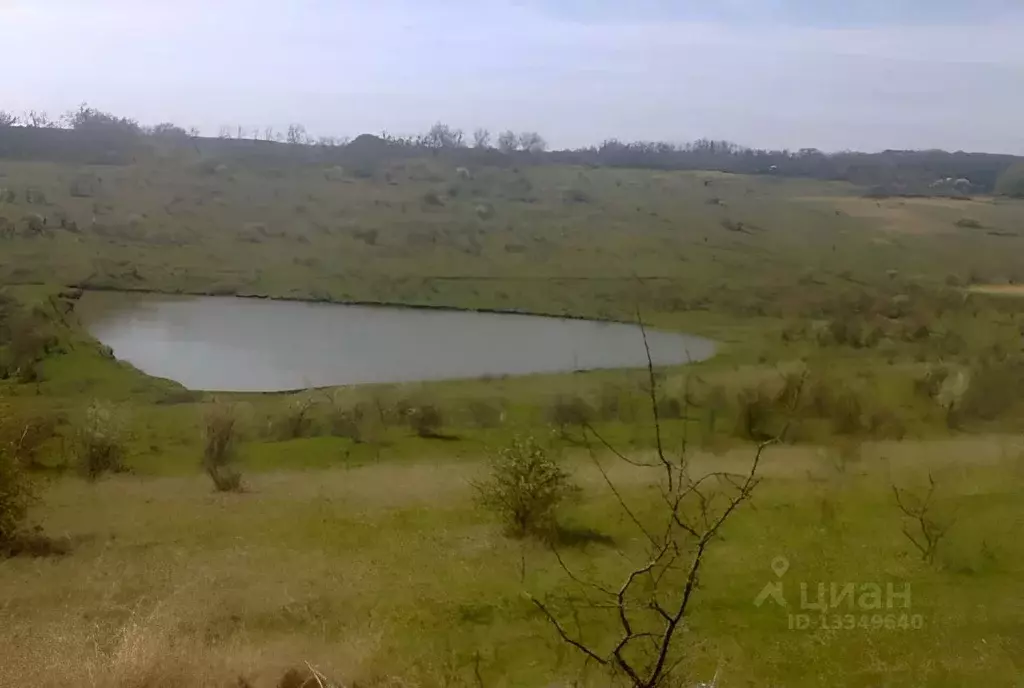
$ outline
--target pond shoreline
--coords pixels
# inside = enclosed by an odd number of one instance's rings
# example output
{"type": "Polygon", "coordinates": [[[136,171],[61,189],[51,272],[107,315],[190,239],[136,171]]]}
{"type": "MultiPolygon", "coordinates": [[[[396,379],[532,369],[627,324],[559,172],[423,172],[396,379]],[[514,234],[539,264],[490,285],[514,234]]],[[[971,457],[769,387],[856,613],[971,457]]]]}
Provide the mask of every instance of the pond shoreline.
{"type": "Polygon", "coordinates": [[[83,292],[141,294],[147,294],[164,296],[240,298],[278,302],[348,306],[381,307],[400,309],[530,316],[556,319],[639,326],[649,329],[665,332],[672,332],[694,336],[704,336],[674,329],[668,330],[662,327],[649,327],[647,323],[633,319],[620,319],[596,315],[592,316],[573,314],[558,314],[511,308],[467,307],[412,303],[396,301],[323,299],[294,297],[283,297],[257,293],[202,291],[204,290],[177,290],[171,291],[141,287],[122,287],[88,286],[74,283],[66,285],[67,289],[77,289],[83,292]]]}
{"type": "Polygon", "coordinates": [[[718,343],[708,338],[620,321],[492,309],[453,308],[415,304],[391,304],[190,293],[170,293],[147,289],[73,289],[63,297],[76,302],[74,310],[92,338],[147,375],[171,380],[191,390],[226,392],[279,392],[297,389],[383,383],[400,383],[620,369],[685,365],[714,357],[718,343]],[[640,344],[640,333],[645,333],[646,358],[640,344]],[[140,303],[146,314],[139,320],[140,303]]]}

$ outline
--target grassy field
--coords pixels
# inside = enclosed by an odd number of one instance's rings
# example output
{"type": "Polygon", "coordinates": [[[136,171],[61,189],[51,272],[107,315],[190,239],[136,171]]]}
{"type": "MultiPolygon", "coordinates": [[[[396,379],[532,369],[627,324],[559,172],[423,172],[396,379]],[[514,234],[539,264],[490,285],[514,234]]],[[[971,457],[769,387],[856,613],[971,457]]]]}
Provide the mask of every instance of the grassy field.
{"type": "MultiPolygon", "coordinates": [[[[307,661],[347,685],[474,685],[477,662],[485,685],[555,685],[581,676],[582,665],[523,596],[524,590],[540,596],[571,585],[543,546],[510,540],[474,506],[468,480],[482,470],[479,462],[424,461],[305,472],[266,473],[252,479],[248,495],[215,495],[201,478],[112,478],[97,485],[64,479],[47,492],[41,525],[74,541],[74,554],[62,560],[9,560],[0,570],[4,599],[4,685],[229,685],[241,674],[258,685],[273,685],[286,669],[307,661]]],[[[914,443],[870,445],[845,473],[814,450],[782,449],[768,456],[764,482],[752,505],[731,523],[701,580],[703,587],[679,646],[688,656],[685,686],[719,672],[723,685],[962,686],[968,684],[1015,685],[1024,659],[1024,616],[1018,588],[1024,561],[1016,536],[1022,524],[1020,440],[989,435],[949,444],[914,443]],[[764,584],[776,581],[770,562],[787,556],[790,604],[800,583],[910,585],[911,605],[880,613],[921,615],[923,628],[789,630],[789,609],[753,603],[764,584]],[[911,486],[925,470],[936,472],[943,488],[941,508],[957,516],[938,568],[927,567],[908,549],[899,513],[889,498],[889,479],[911,486]]],[[[626,571],[620,551],[634,556],[641,545],[592,465],[569,457],[585,498],[565,513],[566,525],[600,532],[601,539],[562,547],[566,561],[611,583],[626,571]]],[[[609,464],[614,480],[639,509],[651,500],[635,470],[609,464]]],[[[743,464],[744,451],[695,459],[699,467],[743,464]]],[[[586,629],[590,639],[613,634],[613,620],[596,617],[586,629]]],[[[584,672],[585,683],[604,684],[599,671],[584,672]]]]}
{"type": "MultiPolygon", "coordinates": [[[[1024,201],[868,197],[848,184],[720,174],[539,166],[458,170],[439,156],[352,168],[237,164],[183,153],[122,167],[0,161],[0,360],[4,434],[14,444],[39,435],[28,462],[41,491],[30,519],[70,549],[65,556],[0,559],[0,686],[177,686],[275,685],[287,668],[313,665],[345,685],[607,685],[611,678],[580,660],[523,595],[557,596],[575,588],[545,544],[507,538],[493,516],[474,502],[471,481],[487,472],[486,458],[518,434],[551,435],[580,491],[561,513],[560,553],[571,567],[616,587],[643,550],[638,534],[579,441],[581,423],[590,424],[627,456],[648,456],[655,443],[644,371],[616,371],[320,390],[284,395],[207,395],[148,377],[114,359],[79,326],[72,287],[493,309],[632,320],[713,337],[722,344],[719,356],[694,366],[656,371],[663,429],[674,446],[689,436],[695,473],[747,466],[754,442],[788,427],[787,442],[769,451],[753,502],[739,510],[708,554],[695,601],[674,651],[685,687],[718,673],[721,686],[909,686],[1014,685],[1024,673],[1023,551],[1015,537],[1023,522],[1024,300],[1001,297],[1023,282],[1024,201]],[[790,562],[783,579],[791,605],[801,584],[909,585],[920,628],[823,628],[789,629],[789,609],[754,603],[779,556],[790,562]],[[214,396],[236,407],[244,443],[238,457],[246,492],[217,495],[200,469],[203,411],[214,396]],[[129,472],[87,483],[74,472],[76,439],[91,404],[108,408],[129,472]],[[952,527],[929,565],[906,539],[893,485],[923,494],[930,474],[937,484],[935,509],[952,527]],[[407,418],[429,407],[439,415],[437,427],[420,434],[407,418]],[[807,383],[798,409],[782,403],[797,379],[807,383]]],[[[649,474],[599,451],[599,459],[636,515],[653,518],[658,503],[649,474]]],[[[599,645],[612,642],[617,620],[592,608],[578,617],[579,631],[599,645]]]]}

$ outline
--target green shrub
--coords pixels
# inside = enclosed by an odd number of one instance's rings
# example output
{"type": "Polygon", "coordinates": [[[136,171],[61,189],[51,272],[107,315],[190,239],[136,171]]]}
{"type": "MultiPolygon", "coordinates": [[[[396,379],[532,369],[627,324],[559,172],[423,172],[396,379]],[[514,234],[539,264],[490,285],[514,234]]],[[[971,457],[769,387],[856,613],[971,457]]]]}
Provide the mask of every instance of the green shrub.
{"type": "Polygon", "coordinates": [[[556,511],[573,488],[569,476],[549,454],[547,450],[530,437],[522,438],[516,437],[510,446],[498,451],[491,461],[490,474],[486,480],[474,484],[480,504],[497,515],[509,535],[516,537],[531,535],[545,537],[552,533],[556,524],[556,511]]]}
{"type": "Polygon", "coordinates": [[[442,207],[444,204],[439,194],[435,192],[431,191],[425,193],[422,197],[422,202],[424,206],[431,207],[442,207]]]}
{"type": "Polygon", "coordinates": [[[75,458],[81,472],[90,480],[97,479],[106,473],[123,471],[126,452],[121,418],[110,405],[100,402],[93,402],[86,410],[74,433],[72,445],[75,458]]]}
{"type": "Polygon", "coordinates": [[[988,421],[993,420],[1015,408],[1021,400],[1021,391],[1024,387],[1024,359],[1013,359],[999,361],[989,361],[976,365],[967,377],[964,388],[956,401],[949,406],[951,425],[955,425],[961,421],[976,420],[988,421]]]}
{"type": "Polygon", "coordinates": [[[564,437],[567,433],[570,427],[581,428],[591,423],[594,416],[594,411],[586,401],[578,396],[561,396],[556,398],[547,411],[547,420],[558,429],[559,433],[564,437]]]}
{"type": "Polygon", "coordinates": [[[437,438],[444,423],[443,415],[439,408],[431,404],[424,404],[411,407],[405,410],[405,416],[410,426],[419,437],[426,438],[437,438]]]}
{"type": "Polygon", "coordinates": [[[276,428],[274,433],[279,440],[290,440],[309,436],[313,427],[313,421],[312,414],[315,404],[314,400],[307,394],[303,394],[288,401],[283,412],[273,424],[276,428]]]}
{"type": "Polygon", "coordinates": [[[774,437],[775,416],[774,401],[773,397],[763,388],[743,389],[737,397],[737,403],[738,409],[735,434],[740,438],[757,441],[764,441],[774,437]]]}
{"type": "Polygon", "coordinates": [[[486,402],[482,400],[472,400],[468,403],[467,408],[472,424],[478,428],[483,429],[499,427],[503,423],[504,412],[500,405],[486,402]]]}
{"type": "Polygon", "coordinates": [[[365,435],[363,427],[368,413],[366,405],[360,403],[347,408],[338,401],[334,399],[329,418],[330,431],[333,436],[349,439],[359,444],[364,441],[365,435]]]}
{"type": "Polygon", "coordinates": [[[237,446],[240,440],[237,409],[228,403],[214,402],[205,409],[202,417],[204,450],[202,466],[214,484],[216,490],[222,492],[234,492],[242,490],[241,475],[233,465],[237,455],[237,446]]]}
{"type": "Polygon", "coordinates": [[[671,397],[659,399],[657,403],[658,415],[661,420],[677,420],[683,418],[684,410],[682,402],[678,399],[671,397]]]}

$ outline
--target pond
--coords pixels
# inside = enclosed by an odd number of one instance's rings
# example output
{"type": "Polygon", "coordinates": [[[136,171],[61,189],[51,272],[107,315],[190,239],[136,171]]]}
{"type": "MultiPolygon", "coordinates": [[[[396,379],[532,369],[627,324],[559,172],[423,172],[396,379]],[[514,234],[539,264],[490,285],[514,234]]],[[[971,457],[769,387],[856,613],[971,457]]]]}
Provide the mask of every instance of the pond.
{"type": "MultiPolygon", "coordinates": [[[[633,325],[523,315],[393,307],[343,305],[230,297],[186,297],[89,291],[82,298],[77,311],[92,336],[112,349],[115,356],[152,376],[171,379],[192,390],[261,392],[368,383],[387,383],[646,366],[641,330],[633,325]]],[[[671,365],[706,359],[714,354],[714,342],[694,336],[647,330],[651,355],[655,365],[671,365]]]]}

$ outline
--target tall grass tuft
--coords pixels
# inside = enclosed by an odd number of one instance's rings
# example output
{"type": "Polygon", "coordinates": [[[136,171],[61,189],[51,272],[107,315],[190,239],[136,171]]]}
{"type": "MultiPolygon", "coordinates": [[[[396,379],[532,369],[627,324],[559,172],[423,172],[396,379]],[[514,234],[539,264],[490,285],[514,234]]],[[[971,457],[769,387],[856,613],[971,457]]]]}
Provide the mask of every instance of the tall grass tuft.
{"type": "Polygon", "coordinates": [[[88,480],[95,480],[107,473],[121,472],[125,469],[124,462],[126,452],[123,425],[123,420],[112,406],[104,402],[94,401],[86,409],[83,417],[74,432],[73,441],[73,452],[80,471],[88,480]]]}
{"type": "Polygon", "coordinates": [[[220,492],[237,492],[242,490],[241,475],[234,465],[237,455],[237,449],[240,439],[238,412],[235,407],[225,402],[213,402],[204,409],[203,418],[203,441],[204,445],[203,468],[211,479],[216,490],[220,492]]]}

